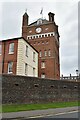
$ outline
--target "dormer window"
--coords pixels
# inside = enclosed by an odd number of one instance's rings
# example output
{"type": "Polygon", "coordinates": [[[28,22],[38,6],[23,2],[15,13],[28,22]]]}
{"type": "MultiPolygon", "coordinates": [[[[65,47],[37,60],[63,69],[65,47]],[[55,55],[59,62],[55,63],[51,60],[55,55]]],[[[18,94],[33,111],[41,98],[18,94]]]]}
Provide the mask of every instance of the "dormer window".
{"type": "Polygon", "coordinates": [[[37,25],[42,24],[42,19],[38,19],[37,21],[37,25]]]}

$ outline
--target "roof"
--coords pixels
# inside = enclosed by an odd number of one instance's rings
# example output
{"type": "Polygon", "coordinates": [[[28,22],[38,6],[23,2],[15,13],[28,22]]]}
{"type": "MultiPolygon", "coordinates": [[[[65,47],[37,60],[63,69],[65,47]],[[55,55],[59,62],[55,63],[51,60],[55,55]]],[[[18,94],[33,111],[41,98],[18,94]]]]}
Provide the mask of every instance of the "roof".
{"type": "Polygon", "coordinates": [[[17,37],[15,38],[7,39],[0,41],[1,42],[5,42],[11,40],[15,40],[24,39],[34,50],[38,53],[39,53],[28,41],[28,40],[23,37],[17,37]]]}
{"type": "Polygon", "coordinates": [[[40,25],[46,24],[51,22],[47,21],[49,20],[39,18],[38,20],[30,24],[27,26],[37,26],[38,25],[37,22],[39,20],[42,20],[42,23],[40,25]]]}

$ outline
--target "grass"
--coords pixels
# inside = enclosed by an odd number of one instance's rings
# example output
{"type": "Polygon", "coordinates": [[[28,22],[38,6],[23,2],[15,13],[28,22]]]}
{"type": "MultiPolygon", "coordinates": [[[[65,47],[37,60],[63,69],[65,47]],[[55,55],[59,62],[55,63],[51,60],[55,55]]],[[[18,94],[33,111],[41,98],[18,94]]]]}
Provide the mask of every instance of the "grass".
{"type": "Polygon", "coordinates": [[[57,102],[53,103],[39,104],[20,104],[12,105],[14,104],[10,105],[2,105],[2,111],[3,113],[8,112],[15,112],[24,111],[37,110],[47,109],[52,108],[61,108],[66,107],[79,106],[78,102],[77,101],[75,102],[57,102]]]}

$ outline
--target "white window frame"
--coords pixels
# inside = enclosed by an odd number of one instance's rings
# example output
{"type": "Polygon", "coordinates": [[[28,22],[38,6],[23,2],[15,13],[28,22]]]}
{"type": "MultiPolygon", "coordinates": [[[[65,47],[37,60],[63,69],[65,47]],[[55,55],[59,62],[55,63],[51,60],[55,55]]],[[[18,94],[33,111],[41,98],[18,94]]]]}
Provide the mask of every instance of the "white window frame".
{"type": "Polygon", "coordinates": [[[26,44],[26,49],[25,54],[28,58],[28,46],[26,44]]]}
{"type": "Polygon", "coordinates": [[[13,62],[8,62],[8,74],[14,73],[13,72],[13,62]],[[10,65],[11,63],[12,65],[10,65]],[[10,67],[11,67],[12,68],[10,68],[10,67]],[[11,72],[10,70],[11,69],[11,72]]]}
{"type": "Polygon", "coordinates": [[[9,54],[14,54],[14,43],[10,43],[9,46],[9,54]]]}
{"type": "Polygon", "coordinates": [[[45,49],[44,54],[44,56],[47,56],[47,51],[45,49]]]}
{"type": "Polygon", "coordinates": [[[45,61],[41,62],[41,68],[45,68],[45,62],[43,62],[45,61]]]}
{"type": "Polygon", "coordinates": [[[37,25],[42,24],[42,19],[38,19],[37,21],[37,25]]]}
{"type": "Polygon", "coordinates": [[[48,56],[51,56],[51,50],[49,48],[48,52],[48,56]]]}
{"type": "Polygon", "coordinates": [[[41,78],[45,78],[46,77],[44,72],[43,74],[42,72],[41,77],[41,78]]]}
{"type": "Polygon", "coordinates": [[[42,51],[39,52],[39,57],[42,57],[42,51]]]}

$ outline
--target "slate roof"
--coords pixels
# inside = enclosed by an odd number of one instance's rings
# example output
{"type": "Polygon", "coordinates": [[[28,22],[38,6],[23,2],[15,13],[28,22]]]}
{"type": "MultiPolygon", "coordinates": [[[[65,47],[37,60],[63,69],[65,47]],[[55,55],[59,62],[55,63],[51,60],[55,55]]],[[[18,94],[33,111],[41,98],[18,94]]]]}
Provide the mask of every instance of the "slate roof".
{"type": "MultiPolygon", "coordinates": [[[[45,19],[42,19],[42,23],[40,25],[49,23],[49,21],[45,19]]],[[[34,22],[28,25],[29,26],[37,26],[37,21],[34,22]]]]}

